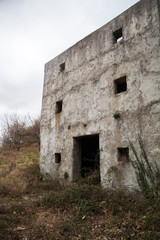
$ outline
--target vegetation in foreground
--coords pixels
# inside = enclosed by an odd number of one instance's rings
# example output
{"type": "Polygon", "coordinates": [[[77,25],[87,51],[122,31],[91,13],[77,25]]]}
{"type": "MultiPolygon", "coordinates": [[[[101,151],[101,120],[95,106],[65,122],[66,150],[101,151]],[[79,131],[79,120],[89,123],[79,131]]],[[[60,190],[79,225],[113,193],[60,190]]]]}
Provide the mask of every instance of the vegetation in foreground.
{"type": "Polygon", "coordinates": [[[82,180],[74,184],[70,187],[62,187],[57,182],[51,181],[43,182],[39,169],[39,156],[38,145],[35,144],[30,147],[21,148],[20,152],[14,151],[0,150],[0,239],[7,240],[32,240],[36,239],[41,240],[94,240],[106,240],[153,239],[160,239],[160,197],[145,199],[147,198],[126,195],[121,191],[114,192],[101,190],[100,185],[93,185],[91,181],[87,181],[82,180]]]}
{"type": "Polygon", "coordinates": [[[143,141],[141,137],[139,137],[139,145],[141,153],[139,155],[137,152],[133,144],[131,142],[130,145],[132,150],[135,157],[135,161],[131,160],[130,161],[135,171],[136,176],[139,188],[140,188],[141,192],[146,198],[150,198],[159,197],[160,193],[160,169],[156,161],[155,162],[153,158],[152,161],[149,160],[147,154],[143,141]]]}

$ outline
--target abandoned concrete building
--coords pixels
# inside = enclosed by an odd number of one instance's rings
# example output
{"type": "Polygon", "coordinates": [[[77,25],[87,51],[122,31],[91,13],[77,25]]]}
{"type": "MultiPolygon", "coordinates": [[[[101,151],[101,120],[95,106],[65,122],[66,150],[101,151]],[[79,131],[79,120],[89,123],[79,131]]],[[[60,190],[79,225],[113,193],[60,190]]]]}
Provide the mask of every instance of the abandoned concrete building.
{"type": "Polygon", "coordinates": [[[64,52],[59,55],[45,65],[44,87],[42,104],[41,125],[41,155],[40,164],[41,170],[44,175],[68,184],[82,177],[84,177],[92,171],[99,171],[100,182],[105,188],[110,187],[114,188],[123,186],[133,190],[137,185],[135,175],[128,157],[134,158],[133,154],[129,146],[131,141],[138,150],[138,134],[142,137],[149,155],[156,160],[158,160],[160,153],[160,38],[160,0],[140,0],[136,4],[102,27],[89,35],[64,52]]]}

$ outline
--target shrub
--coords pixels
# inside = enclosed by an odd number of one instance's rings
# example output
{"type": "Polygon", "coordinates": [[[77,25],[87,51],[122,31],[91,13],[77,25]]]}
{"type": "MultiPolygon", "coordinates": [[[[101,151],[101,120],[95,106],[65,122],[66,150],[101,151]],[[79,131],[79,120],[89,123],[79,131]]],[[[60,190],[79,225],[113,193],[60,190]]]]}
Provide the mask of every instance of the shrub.
{"type": "Polygon", "coordinates": [[[135,161],[131,160],[131,163],[135,171],[136,176],[138,184],[142,193],[145,197],[154,197],[159,195],[159,190],[160,190],[159,186],[160,182],[160,169],[155,161],[149,161],[143,142],[141,138],[139,136],[139,140],[140,152],[141,150],[140,156],[138,155],[136,150],[133,144],[131,142],[130,145],[136,160],[135,161]]]}

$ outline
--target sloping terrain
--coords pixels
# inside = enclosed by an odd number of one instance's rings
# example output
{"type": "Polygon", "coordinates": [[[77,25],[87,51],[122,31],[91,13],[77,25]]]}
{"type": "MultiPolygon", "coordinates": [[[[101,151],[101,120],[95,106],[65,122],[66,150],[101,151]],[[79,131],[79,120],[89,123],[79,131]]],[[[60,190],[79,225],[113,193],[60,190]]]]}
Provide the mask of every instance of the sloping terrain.
{"type": "Polygon", "coordinates": [[[39,153],[37,144],[31,146],[22,148],[21,152],[0,150],[0,239],[5,240],[42,240],[98,240],[107,240],[152,239],[160,239],[160,199],[146,199],[139,197],[126,195],[121,191],[111,192],[113,191],[104,191],[98,184],[94,184],[94,177],[86,179],[82,179],[70,187],[64,187],[53,181],[44,181],[39,169],[39,153]]]}

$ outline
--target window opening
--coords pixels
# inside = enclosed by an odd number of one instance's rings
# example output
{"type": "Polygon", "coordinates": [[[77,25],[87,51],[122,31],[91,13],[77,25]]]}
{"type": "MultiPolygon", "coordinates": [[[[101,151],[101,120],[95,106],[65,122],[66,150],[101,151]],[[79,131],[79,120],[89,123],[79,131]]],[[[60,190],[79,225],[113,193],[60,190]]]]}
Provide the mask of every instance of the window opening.
{"type": "Polygon", "coordinates": [[[113,31],[114,41],[115,43],[120,42],[123,38],[122,32],[122,28],[119,29],[114,32],[113,31]]]}
{"type": "Polygon", "coordinates": [[[116,94],[127,91],[127,87],[126,76],[122,77],[118,79],[114,80],[114,84],[115,94],[116,94]]]}
{"type": "Polygon", "coordinates": [[[60,163],[61,161],[61,153],[55,153],[55,163],[60,163]]]}
{"type": "Polygon", "coordinates": [[[61,112],[62,110],[62,100],[57,102],[56,103],[56,109],[55,113],[57,114],[61,112]]]}
{"type": "Polygon", "coordinates": [[[119,148],[117,149],[118,153],[118,161],[124,162],[128,162],[129,160],[129,148],[128,147],[126,148],[119,148]]]}
{"type": "Polygon", "coordinates": [[[65,69],[65,62],[61,64],[60,65],[60,72],[63,72],[65,69]]]}

